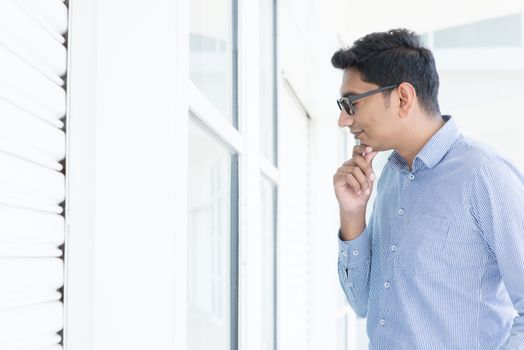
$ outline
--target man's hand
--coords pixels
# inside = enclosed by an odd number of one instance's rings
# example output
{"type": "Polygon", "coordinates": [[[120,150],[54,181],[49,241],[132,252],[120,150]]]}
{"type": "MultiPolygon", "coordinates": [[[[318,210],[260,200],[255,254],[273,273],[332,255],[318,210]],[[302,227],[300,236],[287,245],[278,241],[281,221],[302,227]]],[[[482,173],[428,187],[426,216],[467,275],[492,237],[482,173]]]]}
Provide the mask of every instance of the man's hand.
{"type": "Polygon", "coordinates": [[[371,147],[364,145],[356,145],[353,149],[353,154],[351,159],[345,162],[337,171],[333,178],[335,192],[340,208],[341,213],[346,213],[350,214],[362,212],[366,206],[371,194],[375,177],[372,167],[372,161],[378,152],[373,151],[371,147]]]}

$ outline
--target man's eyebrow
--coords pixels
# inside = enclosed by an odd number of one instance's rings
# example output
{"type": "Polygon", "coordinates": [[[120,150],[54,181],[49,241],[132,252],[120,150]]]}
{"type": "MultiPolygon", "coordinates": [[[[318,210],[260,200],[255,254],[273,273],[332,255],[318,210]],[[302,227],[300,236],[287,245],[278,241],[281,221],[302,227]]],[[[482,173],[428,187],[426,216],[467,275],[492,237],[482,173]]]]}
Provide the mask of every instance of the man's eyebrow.
{"type": "Polygon", "coordinates": [[[344,93],[340,96],[343,97],[347,97],[351,95],[358,95],[358,93],[353,91],[349,91],[344,93]]]}

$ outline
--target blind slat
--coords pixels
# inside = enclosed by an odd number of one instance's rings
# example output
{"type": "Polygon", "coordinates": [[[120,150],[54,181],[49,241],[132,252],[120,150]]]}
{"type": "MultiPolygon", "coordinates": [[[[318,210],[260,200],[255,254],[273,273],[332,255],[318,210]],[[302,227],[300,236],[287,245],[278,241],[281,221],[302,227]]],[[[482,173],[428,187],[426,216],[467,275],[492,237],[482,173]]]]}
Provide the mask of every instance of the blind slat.
{"type": "Polygon", "coordinates": [[[36,337],[22,342],[17,342],[17,344],[4,349],[1,350],[49,350],[62,349],[61,345],[56,345],[61,341],[61,337],[57,334],[49,335],[40,337],[36,337]]]}
{"type": "Polygon", "coordinates": [[[18,292],[20,297],[25,294],[30,296],[32,292],[45,290],[52,291],[60,288],[63,284],[63,264],[61,259],[55,258],[36,258],[32,259],[16,258],[0,258],[0,281],[2,281],[2,287],[0,290],[0,300],[5,300],[11,298],[18,292]]]}
{"type": "MultiPolygon", "coordinates": [[[[34,350],[62,350],[63,349],[61,345],[55,345],[41,349],[39,348],[34,350]]],[[[32,350],[34,349],[26,349],[28,350],[32,350]]],[[[27,350],[25,349],[20,349],[23,350],[27,350]]]]}
{"type": "Polygon", "coordinates": [[[42,247],[38,247],[16,246],[8,245],[5,247],[0,247],[0,257],[15,257],[13,258],[22,257],[32,258],[37,257],[62,257],[62,250],[58,248],[47,247],[43,246],[42,247]]]}
{"type": "Polygon", "coordinates": [[[10,0],[31,20],[35,22],[41,29],[42,33],[46,33],[59,43],[61,44],[65,43],[65,39],[61,34],[57,32],[50,26],[48,21],[45,20],[42,13],[33,7],[28,5],[26,0],[10,0]]]}
{"type": "Polygon", "coordinates": [[[60,0],[25,0],[23,1],[17,0],[18,3],[24,4],[32,9],[34,12],[39,13],[43,21],[45,21],[47,27],[52,28],[52,30],[59,34],[63,34],[67,31],[68,19],[68,15],[67,8],[64,3],[60,0]]]}
{"type": "Polygon", "coordinates": [[[63,216],[44,212],[11,207],[0,205],[0,221],[2,228],[0,231],[0,244],[35,245],[44,245],[58,247],[64,242],[65,221],[63,216]]]}
{"type": "Polygon", "coordinates": [[[24,145],[33,151],[41,154],[47,162],[58,162],[65,158],[65,146],[66,140],[64,132],[56,127],[51,125],[10,103],[0,98],[0,125],[3,125],[0,129],[0,137],[15,140],[19,143],[24,145]]]}
{"type": "Polygon", "coordinates": [[[11,52],[0,46],[0,73],[0,96],[18,105],[23,107],[41,118],[48,119],[61,119],[65,114],[65,90],[47,78],[27,63],[21,60],[11,52]]]}
{"type": "Polygon", "coordinates": [[[48,155],[44,153],[37,149],[30,147],[25,144],[21,142],[16,138],[7,138],[0,135],[0,151],[36,163],[52,170],[61,171],[63,167],[59,162],[50,161],[48,155]]]}
{"type": "Polygon", "coordinates": [[[32,338],[36,338],[46,334],[51,334],[56,333],[62,329],[63,325],[63,309],[62,302],[57,302],[37,304],[19,308],[13,308],[0,312],[0,329],[9,331],[0,332],[0,349],[4,349],[15,345],[19,342],[27,341],[32,338]]]}
{"type": "Polygon", "coordinates": [[[58,301],[61,299],[62,295],[60,292],[56,291],[38,291],[40,292],[22,293],[14,295],[5,295],[5,297],[0,298],[0,313],[5,309],[9,309],[17,307],[24,307],[29,305],[58,301]]]}
{"type": "Polygon", "coordinates": [[[40,166],[5,153],[0,152],[0,181],[0,192],[26,195],[53,204],[58,204],[64,200],[65,192],[65,182],[63,174],[40,166]]]}
{"type": "Polygon", "coordinates": [[[26,209],[31,209],[36,211],[40,211],[45,213],[60,214],[63,212],[63,208],[57,204],[44,199],[24,194],[10,192],[9,189],[5,190],[0,187],[0,205],[7,206],[11,206],[15,208],[26,209]]]}
{"type": "Polygon", "coordinates": [[[58,34],[53,35],[43,29],[41,25],[32,18],[18,5],[9,0],[4,0],[0,2],[0,27],[2,34],[0,38],[8,39],[6,45],[12,45],[11,50],[20,54],[20,57],[26,61],[32,58],[40,63],[39,64],[46,67],[52,71],[56,76],[60,77],[64,75],[66,71],[67,54],[66,49],[63,45],[63,37],[58,34]],[[62,39],[57,41],[57,35],[62,39]]]}

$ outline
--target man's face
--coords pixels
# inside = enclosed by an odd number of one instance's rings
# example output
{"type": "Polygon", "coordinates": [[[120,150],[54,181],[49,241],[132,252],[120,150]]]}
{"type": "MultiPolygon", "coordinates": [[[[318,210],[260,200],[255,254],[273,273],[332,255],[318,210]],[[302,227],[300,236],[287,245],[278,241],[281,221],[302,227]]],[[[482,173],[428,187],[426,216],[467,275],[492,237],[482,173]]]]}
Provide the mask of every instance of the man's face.
{"type": "MultiPolygon", "coordinates": [[[[349,127],[351,131],[362,144],[370,146],[375,150],[380,151],[392,149],[393,147],[391,142],[395,139],[396,132],[398,127],[395,116],[395,108],[386,99],[390,99],[391,95],[386,97],[381,93],[377,93],[370,96],[365,97],[354,102],[355,111],[354,115],[349,115],[343,108],[340,112],[338,123],[340,127],[349,127]]],[[[377,85],[363,81],[359,72],[351,68],[344,71],[343,80],[340,91],[342,96],[361,94],[380,87],[377,85]]]]}

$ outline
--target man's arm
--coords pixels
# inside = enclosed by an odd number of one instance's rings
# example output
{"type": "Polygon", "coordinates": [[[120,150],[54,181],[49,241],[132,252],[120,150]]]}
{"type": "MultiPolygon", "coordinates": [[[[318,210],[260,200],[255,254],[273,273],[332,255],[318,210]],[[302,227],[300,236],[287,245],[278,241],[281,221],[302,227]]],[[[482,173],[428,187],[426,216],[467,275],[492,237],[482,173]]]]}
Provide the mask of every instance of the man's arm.
{"type": "Polygon", "coordinates": [[[343,230],[351,226],[348,221],[345,226],[344,221],[341,216],[341,230],[339,230],[339,252],[338,267],[339,279],[347,299],[352,308],[359,317],[366,317],[369,294],[369,280],[371,260],[372,219],[366,228],[365,223],[365,214],[364,217],[359,219],[355,218],[355,226],[365,227],[364,231],[359,235],[349,235],[343,230]]]}
{"type": "Polygon", "coordinates": [[[339,203],[341,227],[339,231],[339,256],[338,269],[341,285],[351,306],[359,316],[364,317],[367,313],[367,307],[369,291],[369,280],[371,240],[371,228],[365,229],[365,219],[366,207],[371,195],[375,178],[372,167],[372,162],[377,153],[371,147],[364,145],[354,145],[352,158],[344,163],[337,171],[333,178],[333,182],[336,196],[339,203]]]}
{"type": "Polygon", "coordinates": [[[514,320],[510,335],[503,349],[511,350],[524,349],[524,211],[524,176],[509,162],[501,157],[496,157],[485,160],[475,173],[471,190],[471,200],[470,205],[471,211],[491,253],[496,259],[503,281],[518,315],[514,320]]]}

